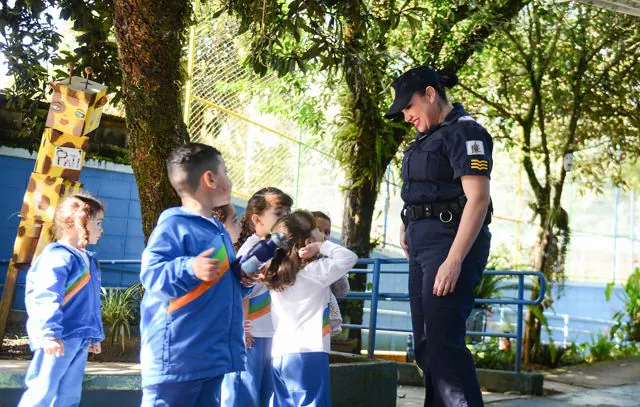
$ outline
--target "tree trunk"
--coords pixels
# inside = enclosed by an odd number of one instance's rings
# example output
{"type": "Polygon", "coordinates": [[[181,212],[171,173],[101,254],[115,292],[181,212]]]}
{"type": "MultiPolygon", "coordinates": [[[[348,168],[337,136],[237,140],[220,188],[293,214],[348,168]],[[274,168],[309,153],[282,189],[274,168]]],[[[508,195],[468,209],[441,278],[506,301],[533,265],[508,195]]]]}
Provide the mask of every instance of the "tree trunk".
{"type": "Polygon", "coordinates": [[[123,97],[126,114],[131,162],[138,186],[142,215],[143,232],[147,240],[161,212],[168,207],[178,205],[180,201],[169,182],[164,162],[172,149],[188,141],[188,133],[182,118],[181,93],[184,76],[184,70],[181,64],[187,24],[191,11],[190,2],[167,0],[114,0],[114,21],[116,37],[123,76],[123,97]]]}
{"type": "MultiPolygon", "coordinates": [[[[526,365],[532,363],[532,351],[534,346],[540,342],[541,329],[542,325],[536,316],[534,312],[531,311],[531,307],[536,307],[541,314],[544,310],[543,304],[530,307],[527,316],[523,341],[523,360],[526,365]]],[[[538,238],[535,246],[536,250],[534,258],[534,268],[544,273],[547,278],[549,274],[545,272],[547,267],[548,255],[552,238],[551,224],[546,220],[547,216],[540,214],[541,224],[541,228],[538,234],[538,238]]],[[[534,279],[530,299],[534,300],[539,296],[540,288],[537,279],[534,279]]]]}
{"type": "MultiPolygon", "coordinates": [[[[353,251],[361,258],[367,258],[371,251],[371,244],[370,235],[374,208],[379,188],[379,182],[373,183],[369,180],[364,180],[346,191],[343,220],[343,230],[342,243],[353,251]]],[[[349,323],[358,324],[363,323],[363,303],[351,301],[346,306],[345,314],[349,316],[349,323]]],[[[366,291],[367,275],[358,273],[354,275],[350,281],[351,291],[366,291]]],[[[356,339],[357,347],[356,351],[359,352],[362,347],[361,338],[361,333],[359,329],[349,329],[349,339],[356,339]]]]}

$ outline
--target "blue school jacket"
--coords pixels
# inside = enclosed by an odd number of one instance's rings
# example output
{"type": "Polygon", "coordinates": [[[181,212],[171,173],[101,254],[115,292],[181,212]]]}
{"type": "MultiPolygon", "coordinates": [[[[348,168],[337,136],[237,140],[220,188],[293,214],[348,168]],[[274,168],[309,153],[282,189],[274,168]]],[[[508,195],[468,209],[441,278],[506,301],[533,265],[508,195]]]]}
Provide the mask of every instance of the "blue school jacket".
{"type": "Polygon", "coordinates": [[[86,251],[90,264],[87,264],[80,251],[72,247],[55,242],[49,244],[36,259],[27,273],[25,301],[28,315],[27,329],[32,349],[42,348],[44,338],[59,338],[64,340],[74,338],[90,338],[92,343],[100,342],[104,337],[100,305],[100,270],[94,253],[86,251]]]}
{"type": "Polygon", "coordinates": [[[179,382],[214,377],[230,372],[243,370],[246,358],[243,337],[242,296],[245,292],[229,266],[236,258],[230,237],[222,225],[216,220],[188,212],[181,208],[171,208],[162,213],[143,253],[140,278],[145,290],[141,308],[141,361],[143,386],[169,382],[179,382]],[[213,257],[219,259],[221,266],[217,281],[213,283],[205,283],[197,278],[192,269],[193,258],[210,247],[216,247],[213,257]]]}

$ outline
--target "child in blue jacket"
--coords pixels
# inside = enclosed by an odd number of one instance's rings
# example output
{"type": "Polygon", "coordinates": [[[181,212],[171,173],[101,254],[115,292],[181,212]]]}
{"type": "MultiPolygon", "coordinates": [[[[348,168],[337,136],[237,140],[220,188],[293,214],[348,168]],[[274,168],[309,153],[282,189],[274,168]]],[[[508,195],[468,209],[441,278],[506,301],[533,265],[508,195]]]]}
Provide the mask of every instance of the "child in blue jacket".
{"type": "Polygon", "coordinates": [[[145,292],[141,306],[141,360],[143,395],[142,406],[219,406],[221,382],[225,373],[242,370],[245,362],[242,313],[242,296],[246,291],[229,268],[235,259],[233,245],[223,225],[211,215],[214,208],[229,203],[232,183],[228,177],[224,161],[218,150],[210,146],[197,143],[189,143],[174,149],[166,160],[170,182],[182,200],[182,206],[168,209],[162,213],[142,255],[141,279],[145,292]]]}
{"type": "Polygon", "coordinates": [[[75,406],[80,405],[83,377],[89,351],[100,354],[100,343],[104,338],[100,305],[100,271],[94,254],[84,249],[89,244],[96,244],[102,233],[102,222],[104,215],[104,206],[97,199],[81,194],[75,194],[64,198],[56,213],[54,225],[58,241],[47,245],[43,252],[35,260],[27,274],[25,301],[28,315],[27,330],[34,355],[26,375],[26,390],[19,403],[19,407],[51,406],[55,405],[75,406]]]}

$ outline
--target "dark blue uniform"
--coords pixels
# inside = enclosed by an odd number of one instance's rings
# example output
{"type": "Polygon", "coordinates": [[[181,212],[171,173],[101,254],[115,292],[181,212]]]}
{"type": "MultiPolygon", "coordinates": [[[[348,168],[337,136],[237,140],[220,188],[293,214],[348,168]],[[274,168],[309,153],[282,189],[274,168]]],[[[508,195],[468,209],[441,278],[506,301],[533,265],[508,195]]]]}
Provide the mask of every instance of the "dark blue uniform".
{"type": "Polygon", "coordinates": [[[482,228],[470,251],[463,262],[460,275],[453,293],[441,297],[433,296],[434,281],[439,268],[447,257],[455,237],[460,219],[460,212],[440,209],[464,195],[460,177],[466,175],[480,175],[489,177],[492,166],[492,139],[486,130],[466,113],[460,104],[454,104],[454,108],[441,124],[417,135],[415,140],[405,152],[402,169],[402,196],[406,208],[414,205],[433,204],[436,212],[435,216],[417,220],[408,220],[406,235],[409,248],[409,290],[416,357],[417,364],[423,369],[427,389],[426,406],[483,406],[482,398],[471,354],[465,345],[465,324],[474,304],[473,289],[479,282],[488,257],[490,244],[490,233],[486,224],[482,228]]]}

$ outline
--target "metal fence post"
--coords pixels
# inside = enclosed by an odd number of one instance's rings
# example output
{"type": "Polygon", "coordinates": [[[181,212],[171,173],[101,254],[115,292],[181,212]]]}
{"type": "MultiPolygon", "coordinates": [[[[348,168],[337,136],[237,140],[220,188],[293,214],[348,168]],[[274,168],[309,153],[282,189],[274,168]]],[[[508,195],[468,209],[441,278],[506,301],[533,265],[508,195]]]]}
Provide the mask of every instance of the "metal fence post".
{"type": "Polygon", "coordinates": [[[370,310],[368,344],[368,358],[374,358],[376,332],[379,290],[380,268],[381,262],[379,258],[375,258],[373,264],[372,289],[370,310]]]}
{"type": "Polygon", "coordinates": [[[521,370],[521,364],[523,341],[523,315],[524,307],[521,300],[524,300],[524,276],[519,274],[518,279],[518,298],[519,302],[517,306],[517,342],[515,364],[515,371],[518,375],[521,370]]]}

